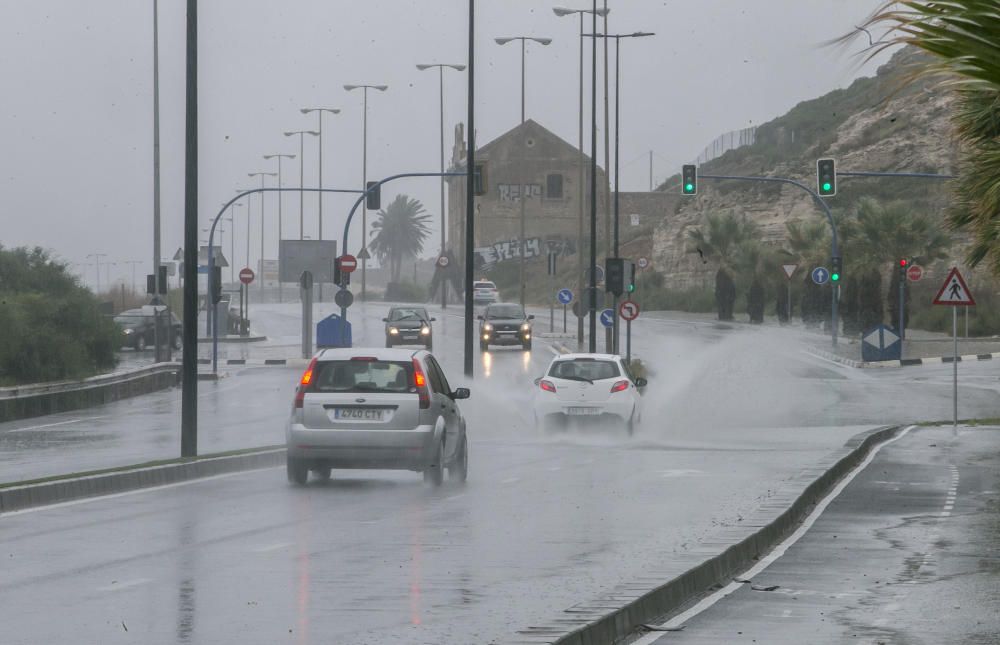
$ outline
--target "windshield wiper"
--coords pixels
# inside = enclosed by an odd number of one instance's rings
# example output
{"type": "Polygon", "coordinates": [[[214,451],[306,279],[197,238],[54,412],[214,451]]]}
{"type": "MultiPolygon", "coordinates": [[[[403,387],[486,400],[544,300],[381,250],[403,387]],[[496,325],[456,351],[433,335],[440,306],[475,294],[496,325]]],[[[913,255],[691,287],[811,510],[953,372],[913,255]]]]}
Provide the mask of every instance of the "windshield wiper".
{"type": "Polygon", "coordinates": [[[592,385],[593,385],[593,381],[585,377],[579,376],[563,376],[561,377],[557,377],[565,380],[584,381],[592,385]]]}

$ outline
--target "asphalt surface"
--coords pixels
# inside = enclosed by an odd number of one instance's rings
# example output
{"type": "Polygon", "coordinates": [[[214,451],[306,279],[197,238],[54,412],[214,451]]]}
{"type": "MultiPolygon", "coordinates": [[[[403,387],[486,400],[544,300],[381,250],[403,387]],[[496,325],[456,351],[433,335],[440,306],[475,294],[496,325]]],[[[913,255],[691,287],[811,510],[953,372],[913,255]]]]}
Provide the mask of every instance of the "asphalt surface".
{"type": "Polygon", "coordinates": [[[672,645],[731,643],[799,644],[804,643],[934,644],[953,643],[992,645],[1000,642],[1000,483],[1000,427],[937,427],[919,428],[881,450],[869,466],[856,477],[826,509],[798,542],[749,582],[696,616],[682,621],[683,631],[642,638],[639,642],[672,645]]]}
{"type": "MultiPolygon", "coordinates": [[[[578,601],[642,576],[664,558],[681,556],[724,527],[736,524],[780,485],[863,429],[898,420],[947,417],[950,410],[950,366],[924,366],[917,372],[855,370],[805,354],[799,341],[777,329],[751,329],[652,317],[634,324],[634,352],[652,368],[643,423],[631,440],[614,428],[588,428],[557,435],[540,434],[531,423],[532,378],[541,375],[554,351],[541,342],[529,354],[513,348],[477,355],[471,400],[462,402],[470,437],[470,482],[433,491],[414,473],[352,471],[335,473],[331,482],[300,489],[289,487],[280,468],[2,516],[4,575],[0,577],[0,642],[198,643],[481,643],[506,638],[523,627],[550,621],[578,601]]],[[[21,477],[174,456],[179,442],[180,392],[170,391],[88,410],[78,421],[60,415],[0,426],[0,470],[21,477]]],[[[299,370],[284,368],[238,369],[217,383],[198,383],[201,451],[278,443],[299,370]]],[[[226,349],[255,356],[296,357],[298,321],[294,305],[260,305],[256,317],[268,344],[226,349]]],[[[463,385],[460,308],[435,308],[435,350],[454,386],[463,385]]],[[[963,414],[996,415],[999,380],[980,366],[964,366],[963,414]]],[[[384,305],[353,306],[356,344],[382,344],[384,305]]]]}

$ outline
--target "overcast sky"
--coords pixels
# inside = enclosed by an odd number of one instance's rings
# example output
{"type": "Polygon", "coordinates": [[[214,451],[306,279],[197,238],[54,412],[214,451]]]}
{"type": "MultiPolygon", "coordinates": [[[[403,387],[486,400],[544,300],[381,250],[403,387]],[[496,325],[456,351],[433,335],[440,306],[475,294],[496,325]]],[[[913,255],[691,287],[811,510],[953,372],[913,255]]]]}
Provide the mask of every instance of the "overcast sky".
{"type": "MultiPolygon", "coordinates": [[[[324,117],[324,186],[358,188],[361,181],[361,94],[343,90],[344,83],[388,84],[388,92],[369,94],[369,178],[410,171],[436,171],[438,166],[438,76],[414,69],[421,62],[467,63],[466,0],[202,0],[199,11],[200,137],[200,204],[203,227],[239,187],[260,185],[246,173],[277,170],[262,154],[299,152],[298,137],[284,138],[282,131],[316,127],[316,115],[302,116],[299,107],[341,107],[340,115],[324,117]]],[[[0,77],[4,87],[0,118],[4,154],[0,158],[0,244],[47,246],[94,284],[93,253],[106,253],[112,280],[131,280],[133,260],[140,280],[152,267],[152,0],[4,0],[0,36],[0,77]]],[[[861,22],[882,0],[610,0],[610,32],[654,31],[657,36],[622,43],[622,190],[647,190],[649,149],[654,152],[654,179],[662,181],[722,132],[768,121],[796,104],[869,75],[884,58],[862,67],[847,52],[820,46],[861,22]]],[[[572,143],[577,140],[578,17],[555,17],[552,5],[590,6],[579,0],[478,0],[476,115],[480,144],[517,125],[520,107],[519,48],[494,44],[495,36],[529,35],[553,38],[550,46],[528,45],[527,115],[572,143]]],[[[160,0],[161,121],[163,257],[170,258],[180,245],[183,233],[184,0],[160,0]]],[[[446,145],[450,155],[454,125],[465,118],[466,73],[448,71],[445,79],[446,145]]],[[[400,191],[422,200],[436,224],[426,253],[435,252],[440,198],[434,179],[399,182],[383,195],[384,202],[400,191]]],[[[348,205],[346,197],[324,197],[324,235],[339,237],[348,205]]],[[[265,205],[267,257],[276,256],[276,197],[269,196],[265,205]]],[[[284,237],[298,238],[298,195],[284,196],[284,237]]],[[[317,184],[317,141],[306,138],[305,184],[317,184]]],[[[245,263],[246,208],[237,211],[237,262],[245,263]]],[[[315,197],[306,197],[306,236],[317,237],[315,197]]],[[[254,197],[251,262],[259,255],[259,202],[254,197]]],[[[284,185],[299,185],[298,158],[283,165],[284,185]]],[[[359,250],[361,240],[352,233],[351,252],[359,250]]]]}

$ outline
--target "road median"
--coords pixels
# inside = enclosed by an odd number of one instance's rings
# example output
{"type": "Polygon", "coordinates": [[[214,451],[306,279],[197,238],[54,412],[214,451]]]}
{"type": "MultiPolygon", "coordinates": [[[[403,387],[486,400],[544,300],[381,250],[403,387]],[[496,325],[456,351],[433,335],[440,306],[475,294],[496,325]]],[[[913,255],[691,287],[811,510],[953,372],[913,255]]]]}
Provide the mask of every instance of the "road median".
{"type": "Polygon", "coordinates": [[[777,493],[736,527],[731,527],[674,561],[665,563],[642,580],[619,585],[601,596],[575,605],[547,624],[534,626],[520,631],[509,643],[563,645],[593,645],[616,642],[641,630],[643,625],[659,623],[683,610],[714,590],[730,582],[733,576],[749,568],[793,532],[819,502],[879,444],[892,438],[900,431],[901,426],[887,426],[860,433],[838,449],[782,486],[777,493]],[[650,583],[651,579],[664,580],[660,584],[650,583]]]}
{"type": "Polygon", "coordinates": [[[252,470],[283,465],[285,458],[284,446],[267,446],[258,448],[205,455],[197,457],[158,461],[115,468],[68,474],[40,479],[0,484],[0,515],[7,513],[71,501],[116,494],[242,471],[252,470]]]}

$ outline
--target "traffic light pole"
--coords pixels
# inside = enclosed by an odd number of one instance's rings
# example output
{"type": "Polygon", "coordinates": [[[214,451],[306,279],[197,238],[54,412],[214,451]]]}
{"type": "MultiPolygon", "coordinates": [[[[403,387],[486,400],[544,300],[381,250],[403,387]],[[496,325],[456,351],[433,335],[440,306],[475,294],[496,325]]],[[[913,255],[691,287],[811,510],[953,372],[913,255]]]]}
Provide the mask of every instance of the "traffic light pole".
{"type": "MultiPolygon", "coordinates": [[[[815,191],[798,181],[789,178],[773,177],[747,176],[713,175],[699,174],[698,177],[703,179],[752,181],[770,183],[781,183],[795,186],[809,194],[822,209],[826,217],[831,230],[831,257],[840,257],[836,225],[828,205],[815,191]]],[[[838,339],[838,329],[839,321],[838,316],[839,284],[834,284],[831,290],[831,342],[833,347],[837,347],[838,339]]]]}

